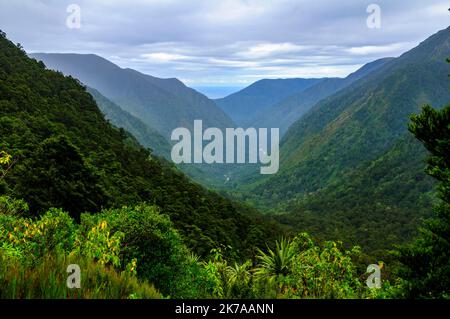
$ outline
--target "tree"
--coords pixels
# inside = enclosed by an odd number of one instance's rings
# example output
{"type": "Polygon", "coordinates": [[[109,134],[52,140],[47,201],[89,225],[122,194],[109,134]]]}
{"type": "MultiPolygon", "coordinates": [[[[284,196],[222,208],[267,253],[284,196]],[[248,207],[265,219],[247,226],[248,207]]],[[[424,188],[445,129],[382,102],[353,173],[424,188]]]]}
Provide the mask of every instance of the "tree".
{"type": "Polygon", "coordinates": [[[14,190],[16,197],[25,199],[29,204],[31,212],[35,214],[43,213],[52,207],[62,208],[78,221],[81,213],[86,211],[95,212],[101,209],[101,205],[105,203],[107,199],[105,192],[99,184],[99,177],[87,163],[76,147],[70,143],[64,135],[45,139],[30,156],[17,166],[15,172],[17,179],[17,183],[14,190]]]}
{"type": "Polygon", "coordinates": [[[442,200],[435,209],[436,216],[432,219],[425,222],[418,237],[412,244],[400,248],[397,254],[401,263],[400,276],[403,280],[404,292],[407,298],[450,298],[450,104],[439,111],[427,105],[423,107],[421,114],[412,116],[409,129],[424,145],[430,153],[427,163],[427,173],[438,180],[438,197],[442,200]]]}

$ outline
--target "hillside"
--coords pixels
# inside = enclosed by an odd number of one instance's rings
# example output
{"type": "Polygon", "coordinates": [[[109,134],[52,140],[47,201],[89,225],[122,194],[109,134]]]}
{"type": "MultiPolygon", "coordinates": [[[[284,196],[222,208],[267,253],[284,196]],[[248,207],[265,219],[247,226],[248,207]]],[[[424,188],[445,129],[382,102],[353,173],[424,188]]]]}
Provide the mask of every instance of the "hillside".
{"type": "Polygon", "coordinates": [[[393,147],[376,159],[365,163],[323,188],[313,192],[301,195],[279,206],[279,210],[283,212],[275,218],[280,222],[296,229],[302,229],[322,238],[333,238],[341,240],[350,245],[361,245],[366,252],[385,260],[388,256],[384,251],[392,249],[394,245],[406,242],[415,236],[418,228],[422,223],[424,218],[430,217],[432,212],[430,208],[435,200],[432,191],[435,183],[429,176],[424,173],[426,152],[424,148],[409,133],[405,134],[393,147]]]}
{"type": "Polygon", "coordinates": [[[252,125],[255,119],[263,115],[267,109],[288,97],[294,94],[302,91],[322,81],[324,79],[299,79],[266,79],[260,80],[241,90],[224,98],[214,100],[216,104],[223,109],[238,126],[244,127],[248,127],[252,125]]]}
{"type": "Polygon", "coordinates": [[[136,117],[168,139],[173,129],[180,127],[192,128],[194,119],[202,119],[205,127],[233,127],[233,123],[229,117],[208,98],[194,90],[185,86],[182,82],[176,79],[162,79],[143,74],[131,69],[123,69],[105,59],[95,55],[38,53],[30,56],[43,61],[48,68],[60,71],[66,75],[70,75],[78,79],[84,84],[97,90],[104,96],[132,115],[136,117]]]}
{"type": "Polygon", "coordinates": [[[279,231],[276,225],[260,220],[254,211],[238,205],[191,181],[172,165],[151,156],[148,151],[138,146],[124,130],[117,129],[107,122],[92,97],[79,82],[58,72],[47,70],[44,64],[29,58],[26,53],[9,41],[2,32],[0,39],[0,148],[13,156],[16,164],[0,182],[0,193],[27,200],[31,216],[38,216],[52,207],[61,207],[78,221],[82,212],[98,212],[102,209],[145,202],[158,205],[163,213],[169,215],[188,247],[201,256],[209,254],[211,248],[228,245],[234,248],[228,253],[235,256],[248,254],[257,245],[263,246],[268,238],[279,231]]]}
{"type": "Polygon", "coordinates": [[[280,127],[280,135],[284,135],[291,125],[299,119],[317,103],[369,74],[382,66],[391,59],[385,58],[367,64],[345,78],[328,78],[323,80],[312,86],[294,94],[273,105],[253,121],[252,125],[256,127],[280,127]]]}
{"type": "Polygon", "coordinates": [[[391,61],[337,93],[320,102],[290,128],[282,142],[280,172],[275,176],[257,181],[247,189],[250,198],[261,206],[279,204],[283,211],[297,213],[286,218],[288,224],[295,224],[301,229],[315,229],[315,234],[333,234],[339,238],[352,237],[354,242],[362,242],[368,247],[387,247],[391,244],[411,238],[410,230],[415,229],[420,219],[430,208],[431,198],[426,194],[432,190],[433,184],[423,175],[425,152],[422,146],[411,140],[407,131],[409,116],[420,111],[421,105],[427,103],[439,107],[448,102],[448,79],[449,67],[446,60],[450,47],[450,28],[433,35],[414,49],[391,61]],[[390,236],[370,236],[361,229],[391,229],[390,236]],[[391,230],[392,224],[403,226],[391,230]]]}
{"type": "Polygon", "coordinates": [[[133,135],[142,146],[152,149],[154,154],[162,156],[166,158],[170,158],[170,145],[164,137],[137,118],[122,109],[117,105],[102,95],[97,90],[88,87],[87,90],[94,98],[99,108],[105,116],[112,124],[129,132],[133,135]]]}

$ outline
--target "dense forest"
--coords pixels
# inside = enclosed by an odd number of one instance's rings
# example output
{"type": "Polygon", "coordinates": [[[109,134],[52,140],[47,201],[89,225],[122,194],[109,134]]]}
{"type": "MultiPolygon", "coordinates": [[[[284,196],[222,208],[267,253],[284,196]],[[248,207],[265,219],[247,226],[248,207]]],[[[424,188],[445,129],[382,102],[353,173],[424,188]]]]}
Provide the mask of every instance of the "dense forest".
{"type": "Polygon", "coordinates": [[[275,212],[278,221],[295,229],[301,229],[320,239],[341,240],[349,245],[360,245],[363,251],[369,255],[386,260],[390,258],[389,251],[397,244],[407,243],[412,240],[423,220],[430,217],[430,208],[437,201],[434,191],[435,181],[424,173],[427,150],[408,131],[409,115],[420,112],[421,105],[428,103],[439,109],[448,102],[448,75],[450,68],[446,60],[450,51],[450,27],[438,32],[398,58],[384,59],[363,76],[344,88],[321,100],[290,127],[281,143],[280,154],[280,173],[262,179],[254,174],[248,183],[241,183],[233,193],[236,197],[270,213],[275,212]]]}
{"type": "MultiPolygon", "coordinates": [[[[349,228],[358,223],[332,204],[323,207],[321,217],[336,208],[337,223],[345,224],[349,231],[345,242],[331,241],[335,226],[329,216],[321,220],[325,229],[311,236],[304,231],[317,227],[317,221],[310,227],[302,227],[318,217],[303,218],[294,213],[290,222],[283,222],[284,215],[278,215],[275,220],[253,208],[227,198],[192,181],[173,165],[141,146],[133,135],[107,121],[92,96],[78,80],[47,69],[44,64],[28,57],[19,44],[15,45],[0,33],[0,298],[420,298],[449,298],[450,199],[450,104],[439,110],[427,106],[411,118],[408,129],[396,147],[382,155],[395,167],[403,158],[403,151],[417,148],[420,143],[424,145],[423,155],[428,157],[427,177],[420,174],[428,190],[438,185],[432,200],[424,197],[428,207],[435,206],[435,212],[423,212],[431,217],[423,226],[416,240],[395,249],[390,255],[389,265],[374,252],[375,246],[364,252],[359,245],[366,246],[349,228]],[[369,288],[365,283],[368,260],[387,270],[381,289],[369,288]],[[70,290],[66,285],[68,264],[78,264],[83,272],[83,289],[70,290]]],[[[340,194],[378,175],[379,167],[375,160],[366,171],[346,176],[346,184],[318,194],[317,202],[310,200],[300,203],[310,208],[330,197],[344,205],[350,201],[340,194]]],[[[394,228],[409,216],[394,213],[395,221],[387,220],[394,228]]],[[[283,209],[306,211],[287,201],[283,209]]],[[[366,233],[370,220],[353,231],[366,233]]],[[[400,193],[391,200],[409,201],[400,193]]],[[[415,233],[412,229],[402,228],[404,232],[415,233]]],[[[370,233],[374,237],[385,235],[381,233],[370,233]]],[[[373,219],[380,218],[375,211],[373,219]]]]}

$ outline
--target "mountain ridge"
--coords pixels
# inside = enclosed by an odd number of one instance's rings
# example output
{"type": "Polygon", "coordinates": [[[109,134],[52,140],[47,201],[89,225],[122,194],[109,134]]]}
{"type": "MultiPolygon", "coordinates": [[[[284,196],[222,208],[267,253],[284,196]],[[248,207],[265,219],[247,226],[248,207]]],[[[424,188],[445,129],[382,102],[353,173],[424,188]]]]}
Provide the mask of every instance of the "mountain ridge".
{"type": "Polygon", "coordinates": [[[293,94],[304,90],[311,86],[324,80],[320,78],[316,79],[312,78],[296,78],[292,79],[263,79],[255,82],[243,89],[227,96],[223,98],[213,100],[239,125],[246,127],[251,126],[255,119],[273,105],[285,98],[293,94]]]}
{"type": "Polygon", "coordinates": [[[368,63],[344,78],[328,78],[304,90],[290,96],[274,105],[252,123],[255,127],[280,127],[281,135],[284,135],[292,124],[294,123],[306,113],[317,103],[350,85],[354,82],[366,76],[391,60],[393,58],[383,58],[368,63]]]}
{"type": "Polygon", "coordinates": [[[233,122],[225,113],[204,95],[186,86],[176,78],[162,79],[141,73],[132,69],[123,69],[106,59],[96,55],[92,55],[41,53],[34,53],[29,56],[42,61],[50,68],[79,79],[84,84],[97,90],[104,96],[120,106],[126,111],[143,121],[152,128],[156,129],[162,135],[169,140],[172,130],[178,127],[192,128],[194,119],[203,119],[205,127],[233,127],[233,122]]]}

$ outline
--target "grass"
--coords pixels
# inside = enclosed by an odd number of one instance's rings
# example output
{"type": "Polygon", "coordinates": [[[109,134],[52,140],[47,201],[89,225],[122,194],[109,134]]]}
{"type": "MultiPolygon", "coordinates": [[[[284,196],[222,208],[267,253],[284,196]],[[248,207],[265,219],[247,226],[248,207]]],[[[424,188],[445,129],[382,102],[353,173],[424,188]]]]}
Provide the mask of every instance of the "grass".
{"type": "Polygon", "coordinates": [[[3,258],[0,254],[0,299],[7,299],[156,299],[161,298],[160,293],[151,285],[138,279],[134,276],[125,272],[119,272],[114,269],[86,259],[73,260],[68,257],[58,257],[51,255],[44,257],[38,264],[32,265],[24,264],[19,261],[3,258]],[[68,264],[79,264],[81,271],[81,289],[68,289],[66,282],[69,275],[66,271],[68,264]]]}

